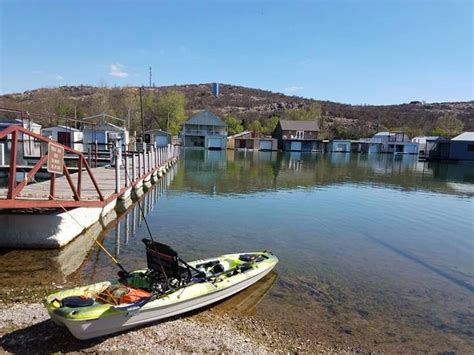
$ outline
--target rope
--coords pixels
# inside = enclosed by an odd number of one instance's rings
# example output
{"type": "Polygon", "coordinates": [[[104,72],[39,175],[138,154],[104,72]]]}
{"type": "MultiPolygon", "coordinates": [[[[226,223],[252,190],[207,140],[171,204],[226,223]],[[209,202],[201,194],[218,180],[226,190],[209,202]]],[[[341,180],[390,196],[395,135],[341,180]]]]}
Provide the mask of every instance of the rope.
{"type": "MultiPolygon", "coordinates": [[[[125,269],[115,257],[93,236],[89,233],[89,230],[85,227],[57,200],[48,192],[49,198],[54,201],[55,201],[58,206],[74,221],[82,228],[87,236],[93,239],[93,240],[112,260],[121,270],[128,274],[128,273],[125,269]]],[[[38,183],[38,181],[33,177],[30,179],[36,183],[38,183]]],[[[27,180],[27,178],[24,179],[27,180]]]]}

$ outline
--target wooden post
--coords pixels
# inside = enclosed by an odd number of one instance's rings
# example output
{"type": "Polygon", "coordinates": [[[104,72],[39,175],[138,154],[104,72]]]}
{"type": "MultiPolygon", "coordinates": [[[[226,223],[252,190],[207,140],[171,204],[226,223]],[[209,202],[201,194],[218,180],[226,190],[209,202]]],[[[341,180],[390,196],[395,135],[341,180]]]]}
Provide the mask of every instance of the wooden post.
{"type": "Polygon", "coordinates": [[[152,167],[152,147],[151,144],[148,150],[148,157],[147,161],[148,165],[148,171],[151,171],[152,167]]]}
{"type": "Polygon", "coordinates": [[[4,154],[5,149],[4,148],[4,144],[0,143],[0,166],[4,166],[5,164],[5,152],[4,154]]]}
{"type": "Polygon", "coordinates": [[[137,156],[138,164],[138,171],[137,178],[140,178],[142,174],[141,171],[142,173],[142,169],[141,167],[142,163],[142,159],[141,157],[142,151],[139,151],[137,156]]]}
{"type": "Polygon", "coordinates": [[[136,176],[136,171],[135,156],[135,152],[132,152],[132,181],[135,182],[136,176]]]}
{"type": "Polygon", "coordinates": [[[142,174],[145,175],[147,170],[146,165],[146,149],[147,151],[146,143],[143,143],[143,157],[142,155],[143,163],[143,170],[142,174]]]}
{"type": "Polygon", "coordinates": [[[125,175],[125,187],[128,187],[129,185],[129,166],[128,153],[125,149],[124,157],[125,163],[125,169],[124,167],[125,175]]]}
{"type": "Polygon", "coordinates": [[[120,177],[120,148],[119,141],[115,139],[113,149],[113,155],[115,158],[115,193],[119,193],[121,184],[120,177]]]}
{"type": "Polygon", "coordinates": [[[54,198],[55,194],[55,185],[56,175],[55,173],[51,173],[50,186],[49,200],[52,200],[54,198]]]}
{"type": "Polygon", "coordinates": [[[97,167],[98,155],[98,143],[96,139],[95,144],[94,150],[95,152],[95,160],[94,167],[97,167]]]}
{"type": "Polygon", "coordinates": [[[13,193],[16,186],[16,167],[17,153],[18,131],[14,130],[12,133],[12,140],[10,158],[10,166],[8,180],[8,189],[7,198],[10,199],[14,199],[14,195],[13,193]]]}
{"type": "Polygon", "coordinates": [[[78,161],[78,174],[77,187],[77,191],[79,198],[81,195],[82,175],[82,161],[83,157],[84,156],[80,155],[78,161]]]}

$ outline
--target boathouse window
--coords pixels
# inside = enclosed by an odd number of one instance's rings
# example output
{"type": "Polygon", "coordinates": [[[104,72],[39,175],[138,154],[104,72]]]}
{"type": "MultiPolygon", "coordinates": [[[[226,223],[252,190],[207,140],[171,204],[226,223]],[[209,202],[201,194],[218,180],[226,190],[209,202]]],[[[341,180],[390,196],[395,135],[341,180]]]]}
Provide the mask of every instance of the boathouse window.
{"type": "Polygon", "coordinates": [[[296,138],[301,139],[305,138],[304,137],[304,131],[297,131],[296,134],[296,138]]]}
{"type": "Polygon", "coordinates": [[[470,152],[474,152],[474,144],[468,144],[467,147],[467,151],[470,152]]]}

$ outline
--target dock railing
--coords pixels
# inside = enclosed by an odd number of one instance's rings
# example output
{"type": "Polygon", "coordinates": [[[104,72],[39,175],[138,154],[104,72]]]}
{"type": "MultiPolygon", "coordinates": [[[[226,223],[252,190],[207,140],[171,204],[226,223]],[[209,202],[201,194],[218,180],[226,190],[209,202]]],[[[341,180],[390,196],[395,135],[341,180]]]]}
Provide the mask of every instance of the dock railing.
{"type": "Polygon", "coordinates": [[[112,165],[115,171],[103,167],[91,168],[89,161],[83,153],[28,130],[20,126],[10,126],[0,132],[0,140],[11,137],[11,145],[8,169],[8,181],[7,188],[0,188],[0,209],[58,208],[60,204],[64,208],[83,207],[102,207],[125,192],[128,188],[133,187],[165,165],[179,157],[179,148],[169,145],[165,147],[158,147],[145,143],[141,151],[122,151],[120,141],[117,141],[113,147],[112,165]],[[49,153],[47,149],[49,143],[53,143],[57,146],[61,146],[68,155],[77,157],[77,167],[67,166],[64,161],[62,174],[49,173],[49,180],[41,182],[43,188],[49,182],[49,188],[37,189],[22,196],[21,192],[28,188],[31,182],[35,181],[35,176],[44,166],[47,162],[49,153]],[[28,167],[23,180],[17,182],[17,174],[18,140],[20,135],[28,136],[45,147],[41,149],[41,155],[33,166],[28,167]],[[115,178],[115,188],[111,190],[103,187],[106,182],[115,178]],[[83,196],[84,183],[88,183],[87,196],[83,196]],[[96,173],[101,173],[101,181],[96,180],[96,173]],[[70,187],[69,195],[65,196],[66,186],[70,187]],[[57,194],[58,182],[61,186],[59,195],[57,194]],[[72,169],[76,169],[77,173],[71,173],[72,169]]]}

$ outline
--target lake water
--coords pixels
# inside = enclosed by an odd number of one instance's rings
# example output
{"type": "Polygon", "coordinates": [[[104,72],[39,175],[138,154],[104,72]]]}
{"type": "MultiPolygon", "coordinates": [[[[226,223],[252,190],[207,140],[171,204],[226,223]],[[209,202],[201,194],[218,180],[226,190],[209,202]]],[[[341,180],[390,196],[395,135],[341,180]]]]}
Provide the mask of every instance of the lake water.
{"type": "MultiPolygon", "coordinates": [[[[270,250],[280,258],[277,281],[257,306],[256,316],[302,339],[392,352],[396,351],[467,352],[473,349],[474,323],[474,165],[461,165],[418,162],[416,156],[395,157],[388,155],[317,154],[184,150],[179,163],[165,179],[147,194],[142,202],[154,238],[175,248],[186,259],[200,258],[241,251],[270,250]]],[[[102,235],[104,243],[128,269],[144,267],[144,250],[141,240],[147,233],[136,204],[102,235]]],[[[117,270],[97,247],[91,246],[84,251],[84,260],[63,275],[68,283],[87,283],[114,276],[117,270]]],[[[54,253],[55,266],[67,257],[54,253]]]]}

